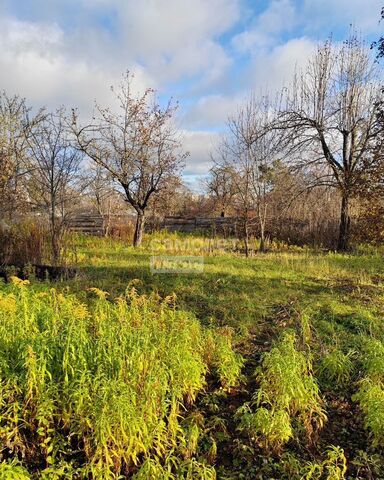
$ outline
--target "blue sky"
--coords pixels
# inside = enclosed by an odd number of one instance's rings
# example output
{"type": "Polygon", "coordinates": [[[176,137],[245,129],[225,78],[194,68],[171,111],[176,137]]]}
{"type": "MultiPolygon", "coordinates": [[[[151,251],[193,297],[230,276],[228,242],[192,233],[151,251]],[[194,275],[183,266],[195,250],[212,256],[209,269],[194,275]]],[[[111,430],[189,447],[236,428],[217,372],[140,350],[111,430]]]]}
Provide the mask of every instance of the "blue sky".
{"type": "Polygon", "coordinates": [[[118,83],[122,73],[128,69],[135,73],[135,86],[139,90],[150,86],[156,88],[163,99],[172,96],[180,102],[178,125],[183,134],[186,149],[191,152],[184,175],[191,181],[206,173],[210,164],[210,152],[215,148],[227,117],[233,113],[250,91],[275,90],[289,80],[295,67],[304,65],[317,43],[332,35],[335,41],[340,41],[347,35],[351,24],[369,43],[378,37],[384,27],[378,21],[383,0],[34,0],[0,0],[0,89],[25,96],[32,106],[46,105],[53,108],[63,103],[70,107],[78,106],[84,117],[91,114],[95,97],[101,103],[109,103],[109,85],[118,83]]]}

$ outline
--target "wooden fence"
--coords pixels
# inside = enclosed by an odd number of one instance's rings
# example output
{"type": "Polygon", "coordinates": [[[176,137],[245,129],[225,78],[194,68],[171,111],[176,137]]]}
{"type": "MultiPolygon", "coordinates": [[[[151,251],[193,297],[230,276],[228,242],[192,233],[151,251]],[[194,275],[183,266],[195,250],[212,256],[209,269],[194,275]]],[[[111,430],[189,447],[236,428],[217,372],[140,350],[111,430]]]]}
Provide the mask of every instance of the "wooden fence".
{"type": "Polygon", "coordinates": [[[98,213],[90,212],[82,212],[72,216],[67,219],[66,226],[70,231],[92,235],[100,236],[104,235],[105,231],[105,224],[103,216],[98,213]]]}
{"type": "Polygon", "coordinates": [[[232,217],[192,217],[170,216],[164,217],[162,227],[172,232],[178,231],[187,233],[199,231],[207,231],[228,234],[236,233],[237,227],[237,219],[232,217]]]}
{"type": "Polygon", "coordinates": [[[135,219],[135,215],[127,213],[128,214],[122,214],[102,215],[93,211],[86,211],[82,212],[78,212],[67,219],[66,224],[69,231],[98,236],[104,236],[107,232],[109,233],[118,231],[125,227],[134,225],[135,219]]]}

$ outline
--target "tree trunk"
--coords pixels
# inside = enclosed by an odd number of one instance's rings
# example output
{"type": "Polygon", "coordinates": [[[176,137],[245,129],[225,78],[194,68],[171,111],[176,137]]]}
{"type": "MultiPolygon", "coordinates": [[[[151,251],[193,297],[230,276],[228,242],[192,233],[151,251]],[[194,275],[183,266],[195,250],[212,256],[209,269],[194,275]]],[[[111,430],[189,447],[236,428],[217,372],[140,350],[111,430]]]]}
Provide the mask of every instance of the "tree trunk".
{"type": "Polygon", "coordinates": [[[143,211],[139,211],[137,214],[137,217],[135,231],[134,235],[133,246],[136,247],[141,245],[144,231],[145,221],[145,215],[143,211]]]}
{"type": "Polygon", "coordinates": [[[260,242],[259,251],[263,253],[265,252],[265,231],[263,223],[261,223],[260,228],[260,242]]]}
{"type": "Polygon", "coordinates": [[[52,245],[53,261],[53,265],[56,266],[59,264],[60,260],[60,247],[59,243],[58,236],[57,232],[53,232],[52,237],[52,245]]]}
{"type": "Polygon", "coordinates": [[[266,219],[267,205],[265,204],[263,209],[262,211],[261,206],[259,203],[258,207],[258,211],[260,230],[260,243],[259,250],[262,254],[266,251],[265,242],[265,231],[266,219]]]}
{"type": "Polygon", "coordinates": [[[349,211],[349,195],[347,191],[343,191],[342,195],[341,210],[340,222],[339,231],[339,236],[337,250],[340,251],[347,251],[349,247],[350,222],[349,211]]]}
{"type": "Polygon", "coordinates": [[[52,262],[54,266],[58,265],[59,264],[60,256],[60,252],[59,235],[58,228],[56,224],[56,210],[54,204],[52,204],[51,207],[51,217],[50,221],[51,225],[50,224],[51,230],[51,238],[52,258],[52,262]]]}
{"type": "Polygon", "coordinates": [[[246,218],[244,226],[244,235],[245,249],[245,253],[246,257],[249,257],[249,236],[248,225],[248,221],[246,218]]]}

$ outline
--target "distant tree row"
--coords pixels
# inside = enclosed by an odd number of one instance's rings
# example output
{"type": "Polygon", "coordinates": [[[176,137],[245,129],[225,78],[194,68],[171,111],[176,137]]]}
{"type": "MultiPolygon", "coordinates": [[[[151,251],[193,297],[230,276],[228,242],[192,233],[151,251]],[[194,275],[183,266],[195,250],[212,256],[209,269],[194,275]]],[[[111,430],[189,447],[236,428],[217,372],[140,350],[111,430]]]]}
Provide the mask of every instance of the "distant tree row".
{"type": "Polygon", "coordinates": [[[228,133],[223,139],[215,158],[215,164],[210,173],[208,189],[227,209],[230,204],[240,214],[243,221],[246,251],[248,247],[249,225],[256,222],[261,240],[260,249],[265,249],[265,234],[274,191],[283,173],[287,186],[291,191],[287,196],[288,203],[301,195],[301,200],[305,201],[303,194],[319,188],[325,194],[330,190],[339,201],[339,230],[336,248],[342,252],[350,247],[351,227],[351,204],[358,199],[377,198],[383,187],[383,100],[380,71],[372,56],[369,48],[357,36],[352,36],[340,45],[328,41],[319,47],[302,72],[296,72],[290,85],[282,90],[275,98],[251,96],[248,100],[228,122],[228,133]]]}
{"type": "Polygon", "coordinates": [[[117,104],[114,108],[103,107],[96,103],[96,113],[90,123],[81,124],[77,110],[73,110],[70,114],[63,108],[49,113],[45,108],[35,112],[27,106],[25,99],[18,96],[9,97],[4,91],[0,96],[0,219],[4,222],[14,219],[22,212],[42,215],[49,226],[52,262],[59,263],[61,244],[67,217],[82,197],[93,198],[98,211],[103,214],[111,213],[119,198],[136,211],[137,219],[133,242],[135,246],[141,245],[148,208],[156,195],[165,194],[171,185],[177,184],[185,155],[181,149],[181,143],[175,128],[173,119],[177,106],[170,103],[162,107],[157,103],[155,92],[149,88],[141,96],[132,92],[132,76],[127,73],[118,89],[113,91],[117,104]]]}
{"type": "MultiPolygon", "coordinates": [[[[76,109],[68,111],[63,107],[51,113],[45,109],[32,110],[20,96],[0,95],[0,219],[3,229],[18,217],[42,218],[49,228],[50,257],[53,263],[59,263],[67,218],[77,204],[85,202],[106,218],[125,207],[137,214],[132,243],[139,247],[147,223],[157,227],[165,215],[235,216],[239,221],[247,255],[250,235],[260,237],[260,250],[265,251],[270,237],[301,243],[310,242],[344,251],[351,246],[351,217],[358,218],[359,240],[384,237],[383,167],[384,115],[381,71],[369,48],[353,34],[342,45],[327,41],[319,47],[304,69],[296,72],[290,84],[275,95],[251,95],[228,120],[226,133],[213,157],[213,165],[204,182],[204,191],[195,195],[182,183],[181,172],[186,156],[175,122],[176,105],[171,102],[160,105],[152,88],[139,95],[133,91],[131,74],[127,73],[117,89],[112,89],[116,103],[112,108],[96,104],[92,120],[86,122],[76,109]],[[335,239],[335,221],[338,231],[335,239]]],[[[378,50],[382,54],[382,40],[378,50]]]]}

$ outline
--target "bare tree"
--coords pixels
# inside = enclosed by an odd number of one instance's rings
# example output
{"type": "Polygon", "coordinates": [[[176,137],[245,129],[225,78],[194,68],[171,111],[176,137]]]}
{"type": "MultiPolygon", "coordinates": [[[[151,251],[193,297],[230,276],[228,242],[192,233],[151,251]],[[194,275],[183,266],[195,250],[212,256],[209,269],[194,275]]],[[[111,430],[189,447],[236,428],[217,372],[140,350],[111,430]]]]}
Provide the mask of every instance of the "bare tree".
{"type": "Polygon", "coordinates": [[[79,194],[77,188],[79,184],[79,172],[82,155],[71,145],[71,141],[66,123],[64,110],[60,109],[53,113],[48,114],[28,135],[29,158],[29,190],[30,200],[33,206],[47,215],[50,229],[52,260],[55,265],[60,261],[61,247],[61,242],[64,231],[66,217],[74,205],[79,194]]]}
{"type": "Polygon", "coordinates": [[[125,195],[125,200],[137,211],[137,218],[133,246],[140,246],[143,235],[147,208],[153,196],[163,189],[166,184],[168,177],[177,175],[186,155],[181,152],[181,145],[172,122],[176,107],[170,101],[163,109],[156,101],[154,91],[148,88],[143,95],[133,95],[131,82],[132,76],[126,74],[118,90],[112,89],[118,102],[118,112],[96,105],[98,117],[92,125],[79,126],[76,111],[73,116],[73,130],[77,140],[77,147],[109,173],[125,195]]]}
{"type": "Polygon", "coordinates": [[[87,172],[87,193],[92,202],[92,206],[95,207],[98,213],[103,219],[104,235],[108,236],[110,231],[113,212],[119,209],[120,203],[122,203],[122,197],[120,193],[116,191],[113,184],[113,180],[109,172],[99,164],[93,163],[89,168],[87,172]]]}
{"type": "Polygon", "coordinates": [[[273,177],[274,167],[280,152],[280,142],[279,134],[276,130],[269,128],[272,121],[272,117],[275,113],[270,97],[267,95],[258,100],[255,95],[251,95],[248,101],[239,111],[237,117],[233,118],[229,121],[229,127],[238,144],[243,151],[245,155],[249,158],[251,194],[255,210],[260,233],[260,251],[265,251],[265,234],[269,199],[268,195],[273,186],[273,177]]]}
{"type": "Polygon", "coordinates": [[[281,107],[275,127],[286,132],[287,157],[291,164],[312,174],[311,186],[333,186],[340,192],[341,201],[338,251],[348,250],[350,233],[350,200],[369,171],[377,167],[374,154],[375,139],[382,128],[378,119],[377,112],[381,92],[374,66],[369,50],[361,40],[352,36],[340,46],[334,46],[330,40],[318,48],[317,52],[308,64],[306,71],[295,77],[292,88],[287,91],[285,102],[281,107]]]}
{"type": "Polygon", "coordinates": [[[43,110],[39,110],[34,116],[31,110],[26,104],[25,100],[17,95],[9,96],[3,91],[0,95],[0,206],[0,216],[4,217],[5,215],[12,216],[18,211],[19,207],[27,201],[23,180],[28,172],[27,160],[28,154],[28,138],[35,127],[43,119],[43,110]]]}
{"type": "Polygon", "coordinates": [[[228,120],[229,134],[226,139],[224,149],[225,153],[222,157],[224,165],[236,174],[232,176],[236,185],[238,205],[241,209],[244,227],[244,234],[246,254],[248,256],[249,246],[249,228],[253,223],[257,223],[260,235],[260,251],[265,251],[265,235],[268,206],[268,195],[273,185],[273,168],[279,152],[278,131],[270,128],[272,121],[271,116],[273,112],[271,101],[267,95],[258,100],[253,94],[245,104],[239,107],[237,114],[228,120]]]}
{"type": "Polygon", "coordinates": [[[227,165],[225,161],[220,164],[220,158],[217,162],[214,158],[215,165],[209,170],[209,175],[204,184],[204,186],[208,194],[212,195],[219,208],[221,217],[225,217],[229,208],[233,204],[234,198],[238,192],[238,190],[235,179],[235,172],[231,166],[227,165]]]}
{"type": "Polygon", "coordinates": [[[252,165],[251,158],[235,136],[230,135],[223,137],[222,142],[218,149],[219,155],[216,161],[216,165],[223,169],[231,171],[232,175],[233,187],[237,194],[233,198],[233,206],[239,217],[242,228],[242,235],[244,242],[246,256],[249,257],[250,226],[253,220],[254,205],[254,201],[252,189],[252,165]]]}

